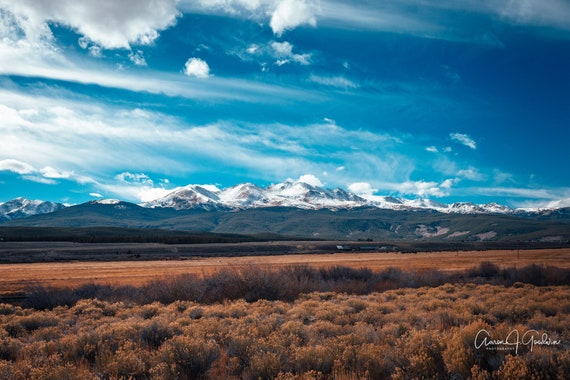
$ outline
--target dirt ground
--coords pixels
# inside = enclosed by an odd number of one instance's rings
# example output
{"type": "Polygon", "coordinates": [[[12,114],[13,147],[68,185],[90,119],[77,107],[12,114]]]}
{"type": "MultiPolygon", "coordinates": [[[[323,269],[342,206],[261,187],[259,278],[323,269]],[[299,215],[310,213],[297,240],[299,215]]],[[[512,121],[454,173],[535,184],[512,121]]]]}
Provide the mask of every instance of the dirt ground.
{"type": "Polygon", "coordinates": [[[346,266],[351,267],[366,267],[376,271],[389,267],[395,267],[405,270],[421,270],[435,269],[445,271],[464,270],[478,266],[482,262],[489,261],[501,267],[520,267],[532,264],[541,264],[570,269],[570,247],[562,249],[468,251],[419,253],[413,254],[367,252],[349,253],[277,255],[265,256],[203,258],[195,258],[183,260],[90,262],[60,262],[20,264],[0,264],[0,295],[14,294],[33,284],[49,285],[54,287],[67,286],[71,287],[87,283],[118,284],[142,284],[152,279],[184,273],[203,275],[231,266],[249,266],[262,265],[272,267],[288,265],[308,265],[316,267],[346,266]]]}

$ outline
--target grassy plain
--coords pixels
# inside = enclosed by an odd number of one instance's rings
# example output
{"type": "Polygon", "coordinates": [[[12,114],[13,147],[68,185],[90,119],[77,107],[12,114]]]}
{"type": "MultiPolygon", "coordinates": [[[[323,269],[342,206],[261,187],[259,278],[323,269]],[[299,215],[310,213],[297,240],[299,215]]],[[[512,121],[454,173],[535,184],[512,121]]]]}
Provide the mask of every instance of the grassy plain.
{"type": "Polygon", "coordinates": [[[37,263],[0,265],[0,284],[3,292],[28,292],[21,305],[0,302],[0,379],[20,380],[29,379],[233,379],[323,380],[390,379],[566,379],[570,369],[570,248],[533,250],[457,251],[406,254],[391,252],[341,252],[332,254],[194,258],[185,260],[37,263]]]}
{"type": "Polygon", "coordinates": [[[150,280],[185,273],[200,275],[212,274],[225,268],[244,267],[261,264],[276,268],[291,265],[307,265],[318,268],[325,268],[339,265],[354,268],[368,268],[375,271],[391,267],[409,271],[439,270],[444,271],[460,271],[475,267],[484,262],[490,262],[501,268],[510,267],[521,267],[533,264],[555,266],[561,268],[570,268],[570,247],[560,249],[463,251],[427,252],[408,254],[389,252],[344,252],[325,254],[304,254],[257,256],[194,258],[182,260],[161,260],[139,261],[135,260],[113,261],[48,262],[44,263],[0,264],[0,295],[18,292],[28,286],[36,284],[57,287],[65,286],[74,287],[88,283],[128,285],[140,285],[150,280]]]}

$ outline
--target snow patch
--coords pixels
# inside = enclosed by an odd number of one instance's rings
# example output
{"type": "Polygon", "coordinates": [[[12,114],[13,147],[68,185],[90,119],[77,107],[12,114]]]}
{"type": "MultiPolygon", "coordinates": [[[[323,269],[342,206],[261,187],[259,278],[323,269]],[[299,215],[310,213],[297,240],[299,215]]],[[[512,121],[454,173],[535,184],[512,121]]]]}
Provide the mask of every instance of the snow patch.
{"type": "Polygon", "coordinates": [[[481,241],[483,241],[491,239],[496,237],[497,235],[498,234],[494,231],[489,231],[484,233],[473,235],[481,241]]]}
{"type": "Polygon", "coordinates": [[[452,238],[457,237],[464,236],[470,233],[470,231],[456,231],[449,235],[448,234],[448,238],[452,238]]]}
{"type": "Polygon", "coordinates": [[[445,227],[438,226],[434,227],[429,227],[425,225],[418,225],[415,230],[415,234],[424,238],[428,238],[440,236],[447,234],[449,232],[449,228],[445,227]]]}

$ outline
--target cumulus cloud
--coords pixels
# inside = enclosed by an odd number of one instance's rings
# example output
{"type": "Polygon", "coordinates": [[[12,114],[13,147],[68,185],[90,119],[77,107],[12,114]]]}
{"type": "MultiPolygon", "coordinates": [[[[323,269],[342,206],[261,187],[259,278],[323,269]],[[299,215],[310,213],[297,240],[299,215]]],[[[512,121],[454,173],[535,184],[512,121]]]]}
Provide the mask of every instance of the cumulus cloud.
{"type": "Polygon", "coordinates": [[[208,78],[210,75],[210,69],[208,64],[203,60],[199,58],[192,57],[185,62],[184,69],[184,74],[191,77],[200,78],[208,78]]]}
{"type": "Polygon", "coordinates": [[[317,187],[322,187],[324,186],[322,182],[315,176],[310,174],[306,174],[301,176],[297,181],[301,182],[317,187]]]}
{"type": "Polygon", "coordinates": [[[180,14],[176,7],[176,0],[128,0],[118,1],[112,0],[88,1],[62,0],[45,0],[41,1],[29,0],[12,1],[8,0],[0,0],[0,6],[14,14],[18,20],[22,29],[28,38],[36,40],[50,35],[49,24],[54,23],[72,28],[89,41],[104,48],[111,49],[123,48],[130,49],[132,45],[149,45],[159,36],[159,32],[175,24],[177,18],[180,14]]]}
{"type": "Polygon", "coordinates": [[[316,24],[315,11],[312,6],[303,0],[282,0],[277,5],[271,16],[270,25],[273,31],[277,36],[281,36],[286,30],[290,30],[302,25],[308,24],[314,27],[316,24]]]}
{"type": "Polygon", "coordinates": [[[422,180],[418,181],[406,181],[402,183],[397,185],[398,190],[401,194],[406,195],[413,195],[421,197],[443,197],[449,195],[449,190],[453,184],[453,180],[446,180],[441,183],[433,181],[425,181],[422,180]]]}
{"type": "Polygon", "coordinates": [[[466,134],[458,133],[450,133],[450,138],[455,141],[464,145],[474,150],[477,149],[477,145],[475,141],[471,137],[466,134]]]}
{"type": "Polygon", "coordinates": [[[375,188],[369,183],[367,182],[356,182],[354,183],[353,183],[348,186],[348,190],[358,195],[365,197],[370,197],[379,190],[375,188]]]}

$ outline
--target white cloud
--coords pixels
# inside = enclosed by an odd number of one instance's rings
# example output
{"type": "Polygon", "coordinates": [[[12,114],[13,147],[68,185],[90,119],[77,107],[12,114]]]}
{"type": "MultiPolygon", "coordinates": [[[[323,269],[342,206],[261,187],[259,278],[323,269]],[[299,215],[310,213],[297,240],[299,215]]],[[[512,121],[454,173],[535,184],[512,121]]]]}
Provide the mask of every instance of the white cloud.
{"type": "Polygon", "coordinates": [[[316,14],[321,24],[339,27],[366,29],[412,34],[424,37],[466,41],[485,44],[502,45],[494,34],[495,30],[488,29],[488,25],[502,21],[507,24],[536,26],[550,28],[557,30],[570,31],[570,3],[565,0],[492,0],[479,1],[463,0],[442,0],[429,2],[416,0],[386,1],[359,1],[347,2],[336,0],[327,0],[321,2],[316,14]],[[484,22],[473,22],[473,16],[484,22]],[[467,19],[470,23],[461,23],[467,19]]]}
{"type": "Polygon", "coordinates": [[[17,1],[5,0],[0,0],[0,6],[14,14],[28,39],[35,41],[50,35],[49,24],[51,22],[70,27],[75,30],[87,40],[104,48],[111,49],[123,48],[128,50],[133,45],[149,45],[158,37],[159,32],[175,24],[177,18],[180,14],[176,7],[176,0],[125,0],[119,1],[113,0],[87,1],[65,0],[21,0],[17,1]]]}
{"type": "Polygon", "coordinates": [[[120,198],[121,199],[139,202],[146,202],[163,197],[168,194],[171,190],[161,187],[154,186],[153,181],[138,183],[132,183],[119,180],[115,183],[98,183],[97,187],[112,195],[120,198]]]}
{"type": "Polygon", "coordinates": [[[22,178],[26,180],[38,183],[40,183],[48,185],[54,185],[58,182],[52,179],[43,177],[39,175],[23,175],[22,178]]]}
{"type": "Polygon", "coordinates": [[[313,7],[303,0],[282,0],[277,5],[271,16],[270,25],[273,31],[277,36],[281,36],[286,30],[290,30],[302,25],[308,24],[314,27],[316,24],[315,11],[313,7]]]}
{"type": "Polygon", "coordinates": [[[39,170],[39,172],[43,177],[47,178],[58,179],[65,179],[69,178],[73,176],[73,172],[69,171],[63,171],[61,172],[49,166],[47,166],[39,170]]]}
{"type": "Polygon", "coordinates": [[[27,163],[18,160],[12,159],[5,159],[0,161],[0,171],[8,171],[16,173],[21,175],[24,174],[29,174],[34,172],[35,170],[33,166],[27,163]]]}
{"type": "Polygon", "coordinates": [[[398,191],[402,194],[407,195],[413,195],[423,197],[443,197],[449,195],[449,190],[453,182],[448,180],[446,180],[441,183],[433,181],[425,181],[408,181],[401,183],[396,186],[398,191]]]}
{"type": "Polygon", "coordinates": [[[430,146],[426,148],[426,151],[430,152],[437,153],[439,152],[438,148],[435,146],[430,146]]]}
{"type": "Polygon", "coordinates": [[[298,63],[302,65],[310,65],[311,54],[297,54],[293,53],[293,45],[286,41],[282,42],[272,42],[271,46],[273,50],[273,56],[279,60],[275,63],[280,66],[291,61],[298,63]]]}
{"type": "Polygon", "coordinates": [[[450,135],[449,135],[451,139],[460,143],[474,150],[477,149],[477,145],[475,141],[471,137],[466,134],[458,133],[450,133],[450,135]]]}
{"type": "Polygon", "coordinates": [[[315,176],[310,174],[304,174],[306,175],[302,175],[298,180],[300,182],[301,182],[317,187],[322,187],[324,186],[322,182],[315,176]]]}
{"type": "Polygon", "coordinates": [[[61,179],[72,180],[78,183],[84,183],[93,182],[90,178],[76,175],[71,171],[59,171],[49,166],[39,169],[28,163],[17,159],[5,159],[0,161],[0,171],[9,171],[21,175],[22,179],[39,183],[53,185],[58,183],[55,179],[61,179]]]}
{"type": "Polygon", "coordinates": [[[493,6],[493,11],[508,20],[516,24],[526,25],[549,26],[566,30],[570,30],[570,26],[568,22],[570,18],[570,3],[564,0],[510,0],[506,1],[496,1],[492,2],[493,6]]]}
{"type": "Polygon", "coordinates": [[[124,172],[115,176],[115,179],[121,182],[133,184],[139,184],[152,185],[154,184],[152,180],[151,180],[149,176],[143,173],[138,173],[124,172]]]}
{"type": "Polygon", "coordinates": [[[147,64],[143,51],[139,50],[135,51],[137,52],[133,52],[129,53],[129,58],[131,62],[138,66],[147,66],[147,64]]]}
{"type": "Polygon", "coordinates": [[[92,197],[99,198],[103,198],[104,196],[102,194],[94,192],[92,192],[88,194],[92,197]]]}
{"type": "Polygon", "coordinates": [[[359,85],[352,81],[342,76],[328,76],[310,75],[310,81],[321,85],[335,87],[345,89],[355,89],[359,87],[359,85]]]}
{"type": "MultiPolygon", "coordinates": [[[[124,89],[136,92],[146,92],[171,96],[180,96],[188,98],[223,98],[257,102],[278,102],[282,99],[321,98],[321,94],[312,93],[308,91],[250,80],[244,80],[233,78],[212,78],[206,83],[195,82],[190,86],[180,79],[179,75],[160,72],[147,71],[144,77],[135,73],[116,70],[95,62],[76,61],[73,56],[67,57],[61,49],[57,47],[48,26],[35,32],[24,32],[32,22],[19,19],[10,12],[0,12],[0,75],[46,78],[85,84],[94,84],[105,87],[124,89]]],[[[93,49],[93,53],[99,55],[101,49],[86,38],[79,38],[78,43],[82,48],[93,49]]],[[[142,65],[144,57],[136,52],[130,57],[142,65]]],[[[308,59],[308,55],[298,54],[293,58],[301,62],[308,59]]],[[[199,75],[204,75],[205,71],[202,66],[202,71],[197,71],[199,75]]],[[[268,45],[267,50],[273,52],[272,48],[268,45]]],[[[3,113],[1,119],[6,120],[3,113]]]]}
{"type": "Polygon", "coordinates": [[[202,78],[208,78],[210,75],[210,69],[208,64],[203,60],[199,58],[192,57],[186,61],[184,68],[184,74],[191,77],[202,78]]]}
{"type": "Polygon", "coordinates": [[[369,183],[367,182],[356,182],[354,183],[353,183],[348,186],[348,190],[358,195],[365,197],[370,197],[379,190],[375,188],[369,183]]]}
{"type": "Polygon", "coordinates": [[[481,181],[485,179],[485,177],[477,168],[471,167],[466,168],[468,169],[462,169],[457,172],[457,176],[460,177],[475,181],[481,181]]]}

